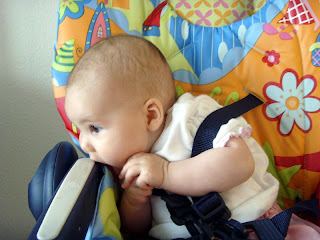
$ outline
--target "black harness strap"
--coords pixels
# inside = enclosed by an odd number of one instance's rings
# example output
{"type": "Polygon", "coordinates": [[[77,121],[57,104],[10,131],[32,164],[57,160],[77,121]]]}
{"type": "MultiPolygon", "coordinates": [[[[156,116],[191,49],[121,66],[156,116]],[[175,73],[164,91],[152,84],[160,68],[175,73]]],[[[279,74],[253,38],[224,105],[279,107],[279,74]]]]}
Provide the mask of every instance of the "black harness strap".
{"type": "Polygon", "coordinates": [[[249,95],[240,100],[229,105],[221,108],[213,112],[207,116],[201,124],[196,134],[193,145],[191,157],[193,157],[209,149],[214,148],[212,143],[222,125],[227,123],[230,119],[239,117],[240,116],[263,103],[260,99],[249,93],[249,95]]]}
{"type": "MultiPolygon", "coordinates": [[[[175,194],[169,194],[163,190],[155,189],[153,194],[160,196],[165,201],[174,223],[178,225],[185,225],[192,236],[190,239],[195,240],[221,239],[226,240],[244,240],[248,238],[248,233],[247,229],[253,230],[261,240],[283,240],[287,234],[289,223],[293,212],[307,212],[314,215],[319,213],[318,204],[317,199],[308,200],[297,204],[293,207],[282,212],[270,219],[266,219],[256,220],[242,224],[233,219],[229,219],[231,215],[222,198],[218,193],[212,192],[200,198],[193,198],[193,204],[188,197],[175,194]]],[[[213,148],[213,141],[222,125],[227,123],[230,119],[238,117],[263,103],[263,102],[254,96],[250,94],[248,96],[232,104],[217,110],[208,115],[201,124],[196,134],[193,145],[192,156],[193,157],[209,149],[213,148]]]]}
{"type": "MultiPolygon", "coordinates": [[[[169,194],[166,192],[158,189],[154,191],[154,195],[160,196],[166,203],[169,212],[174,223],[178,225],[185,225],[190,233],[193,239],[210,239],[217,237],[228,240],[231,233],[233,239],[247,239],[247,233],[241,224],[234,220],[228,220],[231,215],[222,198],[218,193],[214,192],[208,194],[200,198],[193,198],[193,204],[188,197],[174,194],[169,194]]],[[[191,156],[193,157],[209,149],[213,148],[213,140],[216,136],[221,126],[229,121],[230,119],[238,117],[258,106],[262,104],[262,101],[250,94],[239,101],[215,111],[208,115],[201,124],[196,134],[193,145],[192,154],[191,156]]]]}

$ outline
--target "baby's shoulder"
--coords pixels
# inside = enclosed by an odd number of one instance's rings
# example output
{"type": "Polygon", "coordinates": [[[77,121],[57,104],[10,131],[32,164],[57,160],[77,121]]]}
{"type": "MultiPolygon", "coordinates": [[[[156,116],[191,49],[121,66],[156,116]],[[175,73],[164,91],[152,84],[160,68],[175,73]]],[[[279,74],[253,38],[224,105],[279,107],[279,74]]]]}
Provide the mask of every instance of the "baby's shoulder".
{"type": "Polygon", "coordinates": [[[222,107],[220,104],[211,97],[207,95],[204,94],[202,95],[195,96],[190,93],[184,93],[184,94],[180,96],[174,105],[175,106],[179,106],[179,108],[183,106],[183,107],[190,108],[194,108],[198,110],[201,110],[202,108],[206,109],[210,109],[211,112],[218,109],[222,107]]]}
{"type": "Polygon", "coordinates": [[[174,121],[182,123],[183,122],[187,122],[187,125],[195,125],[195,127],[199,127],[200,123],[211,113],[216,110],[222,107],[213,99],[210,96],[206,95],[193,96],[191,93],[186,93],[181,95],[172,108],[168,111],[167,115],[170,121],[174,121]]]}

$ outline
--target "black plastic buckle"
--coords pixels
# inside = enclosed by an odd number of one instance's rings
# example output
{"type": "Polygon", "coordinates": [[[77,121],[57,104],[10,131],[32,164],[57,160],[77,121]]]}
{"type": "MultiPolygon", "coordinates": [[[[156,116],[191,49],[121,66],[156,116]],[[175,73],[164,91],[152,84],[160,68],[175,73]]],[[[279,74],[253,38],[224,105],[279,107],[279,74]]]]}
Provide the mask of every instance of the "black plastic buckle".
{"type": "Polygon", "coordinates": [[[231,220],[222,220],[226,222],[225,224],[228,229],[228,232],[231,232],[231,239],[233,240],[248,239],[248,235],[249,235],[247,230],[244,225],[237,221],[233,219],[229,219],[231,220]]]}
{"type": "Polygon", "coordinates": [[[164,195],[160,197],[166,202],[166,203],[169,213],[170,211],[171,218],[174,223],[178,225],[185,225],[189,222],[194,220],[194,214],[193,210],[191,206],[192,204],[188,197],[180,195],[175,194],[172,194],[168,195],[164,195]]]}
{"type": "Polygon", "coordinates": [[[230,211],[225,204],[224,200],[222,198],[219,194],[215,192],[212,192],[208,194],[201,198],[192,205],[193,210],[195,211],[200,218],[202,220],[208,223],[212,222],[215,219],[221,218],[224,219],[228,219],[232,216],[230,211]]]}
{"type": "Polygon", "coordinates": [[[168,208],[172,209],[173,208],[190,208],[192,204],[188,197],[180,195],[175,194],[171,194],[166,196],[161,196],[161,197],[166,203],[168,207],[168,208]]]}

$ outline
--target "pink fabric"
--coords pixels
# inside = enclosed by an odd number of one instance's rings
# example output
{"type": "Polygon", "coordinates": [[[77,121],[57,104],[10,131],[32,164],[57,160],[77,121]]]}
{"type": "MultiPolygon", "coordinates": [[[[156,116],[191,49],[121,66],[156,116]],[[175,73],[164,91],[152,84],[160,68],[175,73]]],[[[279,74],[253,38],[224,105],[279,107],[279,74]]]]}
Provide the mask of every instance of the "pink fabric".
{"type": "Polygon", "coordinates": [[[228,141],[229,141],[231,137],[238,137],[245,138],[247,136],[251,136],[252,131],[252,127],[249,125],[245,126],[247,127],[242,127],[240,128],[238,133],[232,132],[230,132],[230,134],[222,140],[221,141],[219,145],[220,147],[224,147],[228,141]]]}
{"type": "MultiPolygon", "coordinates": [[[[320,238],[320,227],[295,215],[293,213],[290,223],[287,235],[285,239],[288,240],[299,240],[303,239],[310,240],[319,240],[320,238]]],[[[271,208],[261,217],[259,219],[267,218],[271,218],[276,215],[282,211],[278,204],[275,202],[271,208]]],[[[256,236],[257,235],[253,232],[249,234],[249,239],[257,240],[260,239],[256,236]]]]}

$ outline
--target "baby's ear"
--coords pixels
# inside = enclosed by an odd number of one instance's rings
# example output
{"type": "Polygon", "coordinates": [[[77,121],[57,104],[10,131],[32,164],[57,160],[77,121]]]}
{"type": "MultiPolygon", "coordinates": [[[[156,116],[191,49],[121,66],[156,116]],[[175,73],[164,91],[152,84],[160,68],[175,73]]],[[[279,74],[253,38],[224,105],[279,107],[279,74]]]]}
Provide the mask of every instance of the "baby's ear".
{"type": "Polygon", "coordinates": [[[157,131],[160,127],[164,119],[164,110],[162,104],[159,99],[155,98],[151,98],[145,103],[144,108],[146,114],[147,120],[147,127],[149,131],[157,131]]]}

